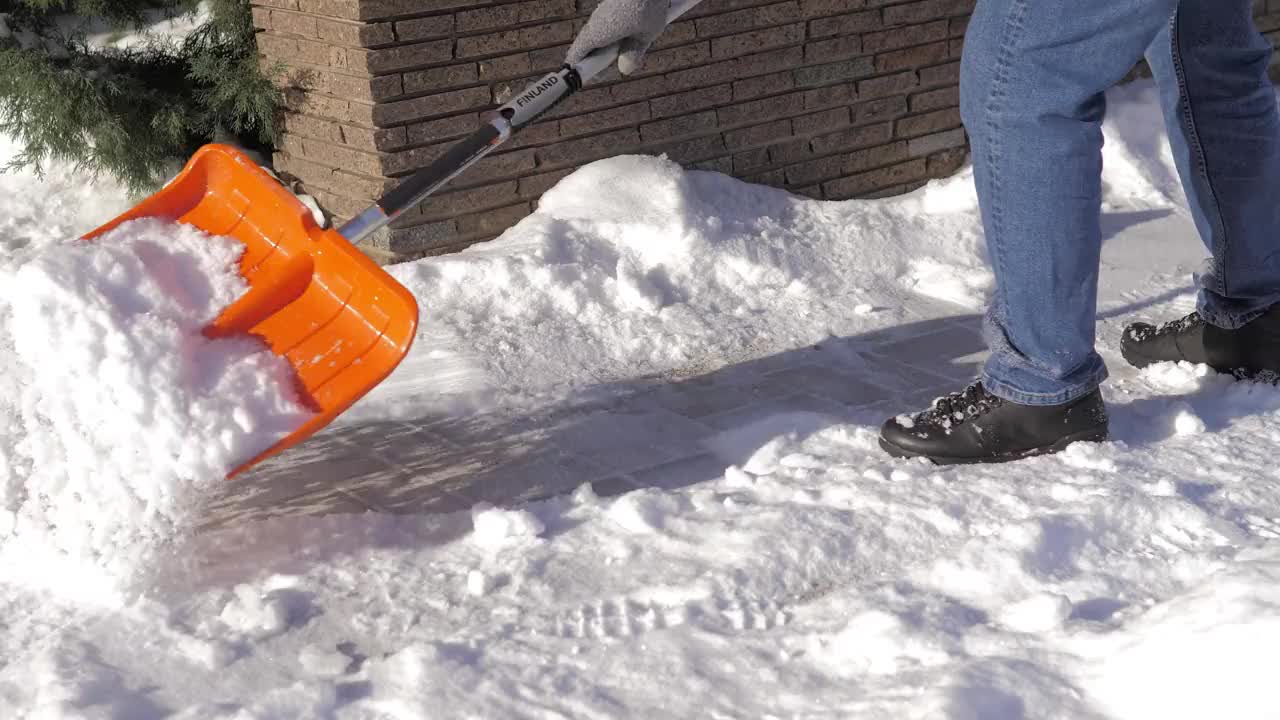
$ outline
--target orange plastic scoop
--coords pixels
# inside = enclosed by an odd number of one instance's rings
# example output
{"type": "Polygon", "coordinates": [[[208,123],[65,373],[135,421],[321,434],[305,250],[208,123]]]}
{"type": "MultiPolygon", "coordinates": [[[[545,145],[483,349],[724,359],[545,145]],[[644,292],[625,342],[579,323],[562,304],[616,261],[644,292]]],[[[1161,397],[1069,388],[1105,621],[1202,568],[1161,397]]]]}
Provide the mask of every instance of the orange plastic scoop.
{"type": "Polygon", "coordinates": [[[308,209],[283,186],[242,153],[228,146],[208,145],[198,150],[175,180],[140,204],[84,237],[90,240],[123,222],[142,217],[159,217],[194,226],[210,234],[233,237],[246,245],[239,270],[251,288],[205,329],[211,338],[247,333],[258,337],[293,366],[298,394],[315,414],[292,433],[229,473],[232,478],[265,458],[293,446],[325,426],[385,378],[407,354],[416,333],[418,309],[414,296],[334,229],[320,229],[308,209]]]}

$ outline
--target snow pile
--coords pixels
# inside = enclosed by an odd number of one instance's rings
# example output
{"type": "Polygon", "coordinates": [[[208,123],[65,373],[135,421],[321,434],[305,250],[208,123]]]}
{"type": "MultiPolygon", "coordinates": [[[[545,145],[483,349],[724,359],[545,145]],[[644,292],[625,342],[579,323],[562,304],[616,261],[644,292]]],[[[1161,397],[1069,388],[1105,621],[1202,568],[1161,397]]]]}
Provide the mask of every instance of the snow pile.
{"type": "MultiPolygon", "coordinates": [[[[625,378],[705,368],[908,322],[923,308],[928,312],[981,312],[992,284],[970,169],[911,194],[877,201],[819,202],[710,172],[688,171],[660,156],[618,156],[581,167],[542,196],[535,211],[496,240],[460,253],[394,267],[391,272],[416,294],[424,313],[423,334],[404,363],[348,420],[400,404],[405,415],[441,400],[442,393],[478,398],[479,405],[510,401],[521,394],[551,394],[625,378]],[[418,391],[414,377],[438,377],[429,394],[418,391]]],[[[1141,86],[1116,91],[1125,101],[1107,127],[1106,165],[1108,206],[1130,212],[1169,208],[1177,186],[1169,150],[1150,139],[1161,123],[1153,89],[1141,86]]]]}
{"type": "Polygon", "coordinates": [[[90,243],[74,241],[48,248],[25,261],[0,265],[0,526],[0,557],[9,580],[19,564],[37,577],[45,575],[46,551],[56,551],[102,569],[108,576],[126,578],[187,524],[201,497],[235,465],[257,453],[301,422],[304,416],[289,394],[290,368],[253,338],[206,339],[200,331],[247,288],[236,268],[242,246],[230,239],[214,238],[188,226],[148,219],[128,222],[90,243]]]}
{"type": "MultiPolygon", "coordinates": [[[[967,220],[975,210],[968,175],[934,185],[912,197],[880,202],[821,203],[707,172],[687,171],[663,157],[623,156],[595,162],[577,171],[542,196],[538,210],[493,242],[453,255],[393,268],[393,273],[417,295],[428,317],[420,347],[397,374],[404,376],[456,371],[456,355],[431,355],[431,348],[458,347],[479,367],[463,373],[453,389],[465,393],[499,387],[504,395],[666,371],[696,363],[748,357],[902,319],[901,307],[918,291],[974,306],[990,284],[979,235],[967,220]],[[944,274],[952,285],[942,290],[929,280],[944,274]]],[[[381,398],[404,393],[394,380],[381,398]]]]}

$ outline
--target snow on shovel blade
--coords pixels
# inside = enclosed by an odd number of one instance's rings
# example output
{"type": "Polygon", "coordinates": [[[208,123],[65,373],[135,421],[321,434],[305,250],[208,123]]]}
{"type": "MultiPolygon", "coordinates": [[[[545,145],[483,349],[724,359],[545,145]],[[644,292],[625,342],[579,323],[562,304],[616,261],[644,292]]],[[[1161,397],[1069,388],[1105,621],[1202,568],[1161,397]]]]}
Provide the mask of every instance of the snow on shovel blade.
{"type": "Polygon", "coordinates": [[[416,332],[419,311],[413,295],[336,231],[318,227],[307,207],[244,154],[231,147],[213,144],[198,149],[180,174],[163,189],[83,238],[91,239],[130,219],[156,217],[187,224],[212,235],[233,237],[246,245],[239,269],[250,289],[204,330],[209,338],[251,333],[292,365],[298,396],[314,414],[292,433],[231,471],[228,478],[236,476],[262,460],[297,444],[324,427],[390,374],[408,352],[416,332]]]}

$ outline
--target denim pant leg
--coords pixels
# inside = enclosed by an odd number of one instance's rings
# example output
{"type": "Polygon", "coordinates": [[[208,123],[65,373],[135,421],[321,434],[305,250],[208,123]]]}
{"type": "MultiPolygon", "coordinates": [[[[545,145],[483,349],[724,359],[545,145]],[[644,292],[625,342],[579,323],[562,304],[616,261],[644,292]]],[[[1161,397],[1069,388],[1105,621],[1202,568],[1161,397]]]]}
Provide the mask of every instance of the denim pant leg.
{"type": "Polygon", "coordinates": [[[1252,22],[1253,0],[1182,0],[1146,55],[1158,82],[1171,146],[1197,228],[1213,259],[1199,279],[1199,310],[1208,323],[1230,329],[1244,324],[1280,300],[1280,117],[1274,88],[1266,74],[1273,48],[1252,22]]]}
{"type": "Polygon", "coordinates": [[[996,395],[1021,404],[1059,404],[1091,392],[1108,374],[1094,347],[1097,279],[1101,239],[1100,225],[1102,121],[1105,110],[1105,91],[1127,75],[1171,17],[1178,0],[979,0],[966,35],[961,73],[961,111],[971,141],[976,182],[987,243],[996,281],[985,327],[992,354],[983,371],[983,384],[996,395]]]}

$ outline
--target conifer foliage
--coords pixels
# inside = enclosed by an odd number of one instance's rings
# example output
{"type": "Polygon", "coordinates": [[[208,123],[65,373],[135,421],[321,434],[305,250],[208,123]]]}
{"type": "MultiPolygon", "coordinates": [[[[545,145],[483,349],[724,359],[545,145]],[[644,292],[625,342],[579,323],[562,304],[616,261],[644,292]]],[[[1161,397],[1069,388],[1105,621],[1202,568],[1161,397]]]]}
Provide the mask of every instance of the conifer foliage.
{"type": "Polygon", "coordinates": [[[265,151],[274,142],[274,121],[282,96],[259,66],[248,0],[204,0],[203,22],[181,39],[154,40],[119,49],[89,42],[79,20],[94,20],[122,32],[135,30],[160,16],[179,16],[196,10],[196,0],[0,0],[0,10],[11,33],[0,33],[0,128],[18,139],[24,149],[10,165],[38,167],[50,158],[71,161],[86,171],[114,174],[139,193],[156,188],[200,145],[218,139],[265,151]]]}

